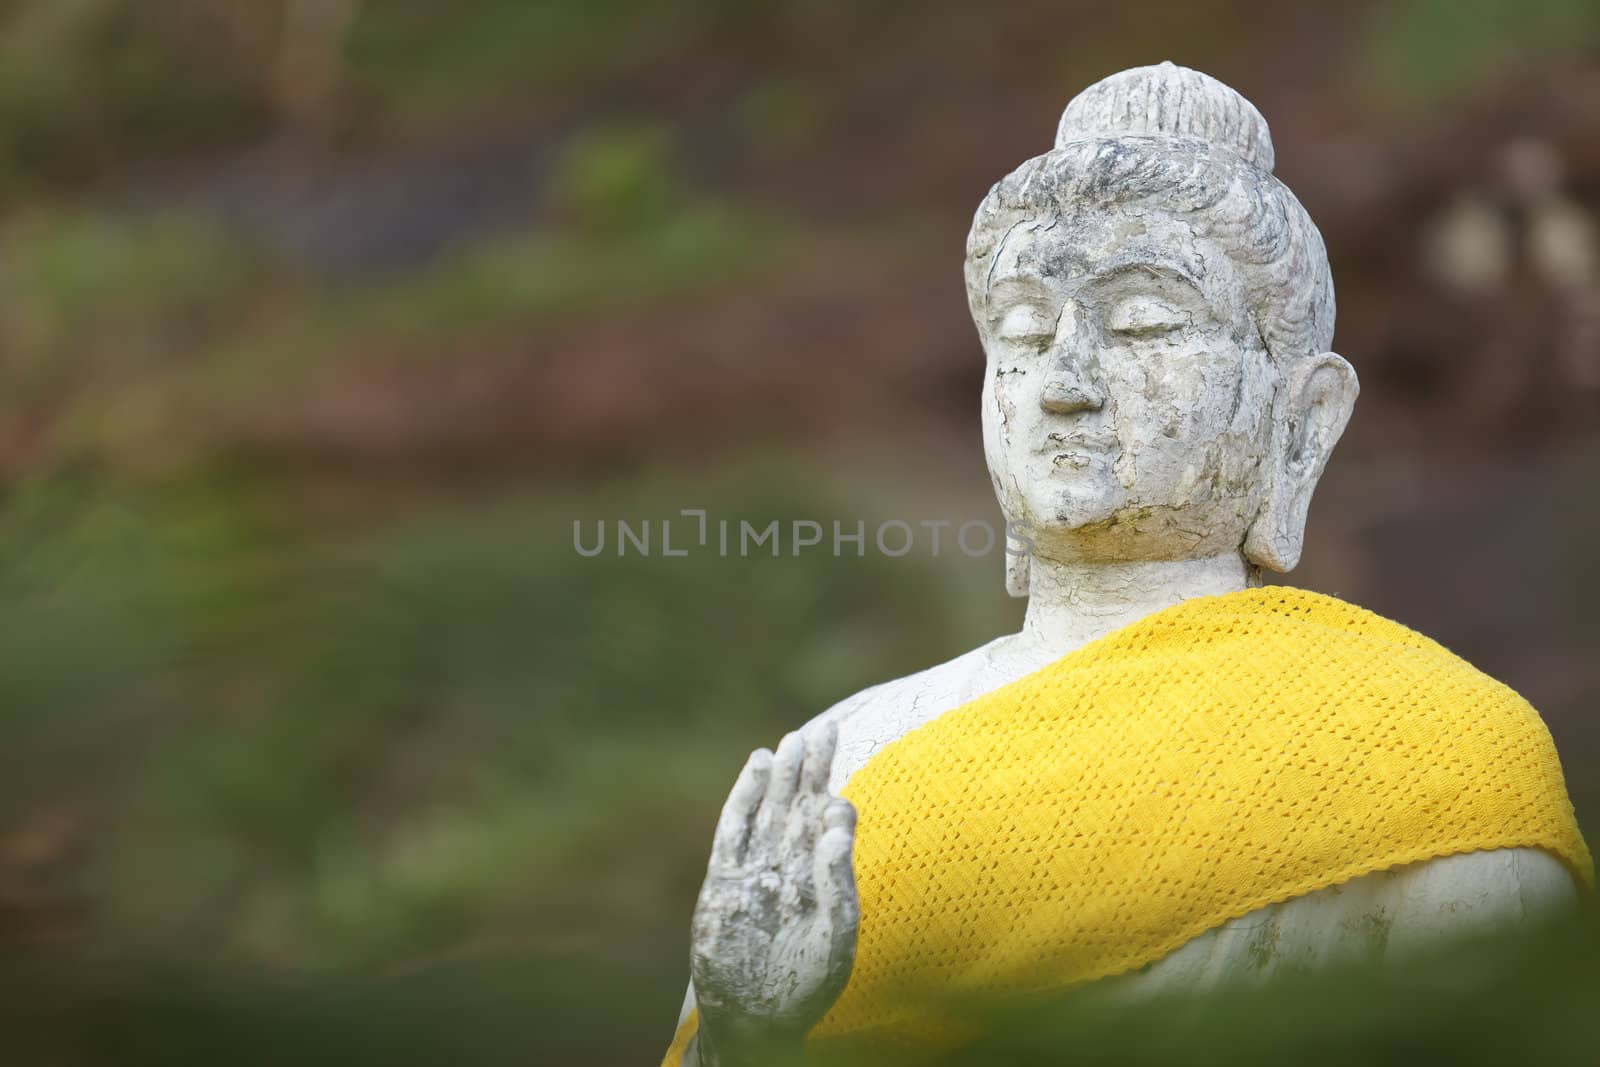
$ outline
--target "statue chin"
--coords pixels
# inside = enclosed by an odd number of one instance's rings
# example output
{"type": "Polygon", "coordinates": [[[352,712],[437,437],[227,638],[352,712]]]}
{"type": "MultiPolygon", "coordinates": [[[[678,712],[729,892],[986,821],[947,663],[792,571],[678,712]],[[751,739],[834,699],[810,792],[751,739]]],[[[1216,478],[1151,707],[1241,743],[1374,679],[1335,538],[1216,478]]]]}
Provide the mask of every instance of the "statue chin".
{"type": "Polygon", "coordinates": [[[1095,464],[1079,470],[1055,469],[1040,464],[1025,462],[1019,465],[991,463],[995,484],[1010,488],[1000,494],[1000,504],[1012,528],[1040,538],[1114,523],[1129,504],[1129,492],[1116,477],[1109,464],[1095,464]]]}
{"type": "Polygon", "coordinates": [[[1105,529],[1117,524],[1128,503],[1126,491],[1115,482],[1097,478],[1065,477],[1036,489],[1027,524],[1047,541],[1052,535],[1071,535],[1081,531],[1105,529]]]}
{"type": "Polygon", "coordinates": [[[1196,507],[1188,501],[1167,502],[1132,493],[1114,479],[1080,476],[1033,487],[1018,510],[1007,509],[1008,525],[1035,554],[1065,562],[1104,563],[1176,560],[1215,556],[1243,540],[1242,528],[1233,536],[1221,527],[1228,526],[1215,514],[1195,515],[1196,507]],[[1191,530],[1204,529],[1207,535],[1197,540],[1191,530]]]}

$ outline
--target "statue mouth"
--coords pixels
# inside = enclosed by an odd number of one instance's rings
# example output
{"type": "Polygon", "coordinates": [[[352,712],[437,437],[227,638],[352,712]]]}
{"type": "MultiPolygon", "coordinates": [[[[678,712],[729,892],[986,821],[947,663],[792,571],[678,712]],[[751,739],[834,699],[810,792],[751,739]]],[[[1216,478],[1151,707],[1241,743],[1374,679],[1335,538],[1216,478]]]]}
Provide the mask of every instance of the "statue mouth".
{"type": "Polygon", "coordinates": [[[1106,435],[1080,434],[1052,432],[1046,437],[1049,447],[1039,450],[1048,454],[1054,467],[1059,470],[1075,471],[1084,469],[1096,456],[1102,456],[1114,448],[1117,442],[1114,437],[1106,435]]]}
{"type": "Polygon", "coordinates": [[[1051,458],[1053,467],[1058,470],[1075,471],[1080,471],[1088,467],[1093,458],[1091,454],[1081,451],[1069,450],[1053,454],[1051,458]]]}

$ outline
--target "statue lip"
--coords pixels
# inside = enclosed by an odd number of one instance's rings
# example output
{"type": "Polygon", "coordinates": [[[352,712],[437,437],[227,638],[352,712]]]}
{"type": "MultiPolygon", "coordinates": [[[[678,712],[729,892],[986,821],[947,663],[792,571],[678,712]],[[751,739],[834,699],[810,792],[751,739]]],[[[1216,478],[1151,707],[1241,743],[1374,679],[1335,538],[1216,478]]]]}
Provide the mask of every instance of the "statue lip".
{"type": "Polygon", "coordinates": [[[1053,452],[1053,458],[1057,460],[1075,453],[1090,453],[1107,451],[1116,446],[1117,440],[1115,436],[1110,434],[1083,434],[1051,432],[1046,435],[1048,445],[1038,451],[1045,452],[1051,451],[1050,446],[1057,446],[1057,450],[1053,452]]]}
{"type": "Polygon", "coordinates": [[[1095,459],[1110,453],[1117,443],[1115,435],[1097,434],[1068,434],[1053,432],[1047,435],[1047,440],[1053,445],[1058,446],[1057,450],[1041,450],[1049,453],[1052,465],[1056,470],[1083,471],[1095,459]]]}
{"type": "Polygon", "coordinates": [[[1054,453],[1051,457],[1052,466],[1059,470],[1078,471],[1085,469],[1096,455],[1102,453],[1077,450],[1071,450],[1054,453]]]}

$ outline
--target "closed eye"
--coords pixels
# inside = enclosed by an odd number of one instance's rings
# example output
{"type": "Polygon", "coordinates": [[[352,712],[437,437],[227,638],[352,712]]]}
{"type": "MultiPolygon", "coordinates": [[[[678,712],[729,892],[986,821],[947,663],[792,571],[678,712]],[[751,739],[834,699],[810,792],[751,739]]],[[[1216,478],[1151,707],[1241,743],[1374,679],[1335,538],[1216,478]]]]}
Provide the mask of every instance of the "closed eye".
{"type": "Polygon", "coordinates": [[[1192,324],[1194,317],[1192,312],[1164,300],[1147,296],[1125,298],[1112,307],[1105,326],[1109,331],[1123,336],[1142,337],[1159,336],[1192,324]]]}
{"type": "Polygon", "coordinates": [[[995,335],[1002,340],[1016,344],[1041,347],[1053,340],[1057,329],[1057,321],[1044,308],[1030,304],[1018,304],[1011,307],[1000,316],[994,328],[995,335]]]}

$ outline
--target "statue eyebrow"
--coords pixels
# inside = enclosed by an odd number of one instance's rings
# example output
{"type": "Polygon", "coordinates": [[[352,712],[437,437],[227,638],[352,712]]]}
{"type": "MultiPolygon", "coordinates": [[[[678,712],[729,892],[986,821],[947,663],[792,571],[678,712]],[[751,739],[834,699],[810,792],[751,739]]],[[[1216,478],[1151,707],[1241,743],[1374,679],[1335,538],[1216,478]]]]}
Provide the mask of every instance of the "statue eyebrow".
{"type": "Polygon", "coordinates": [[[1008,273],[994,280],[987,288],[985,295],[985,305],[991,305],[998,299],[1018,295],[1042,299],[1048,298],[1048,289],[1038,278],[1026,273],[1008,273]]]}
{"type": "Polygon", "coordinates": [[[1025,271],[1009,271],[999,276],[992,281],[989,287],[991,291],[1006,287],[1022,287],[1037,291],[1042,288],[1042,282],[1034,273],[1025,271]]]}
{"type": "Polygon", "coordinates": [[[1159,263],[1137,260],[1114,263],[1094,272],[1094,282],[1102,283],[1132,274],[1145,274],[1156,278],[1177,282],[1193,290],[1204,299],[1205,290],[1195,274],[1184,267],[1165,262],[1159,263]]]}

